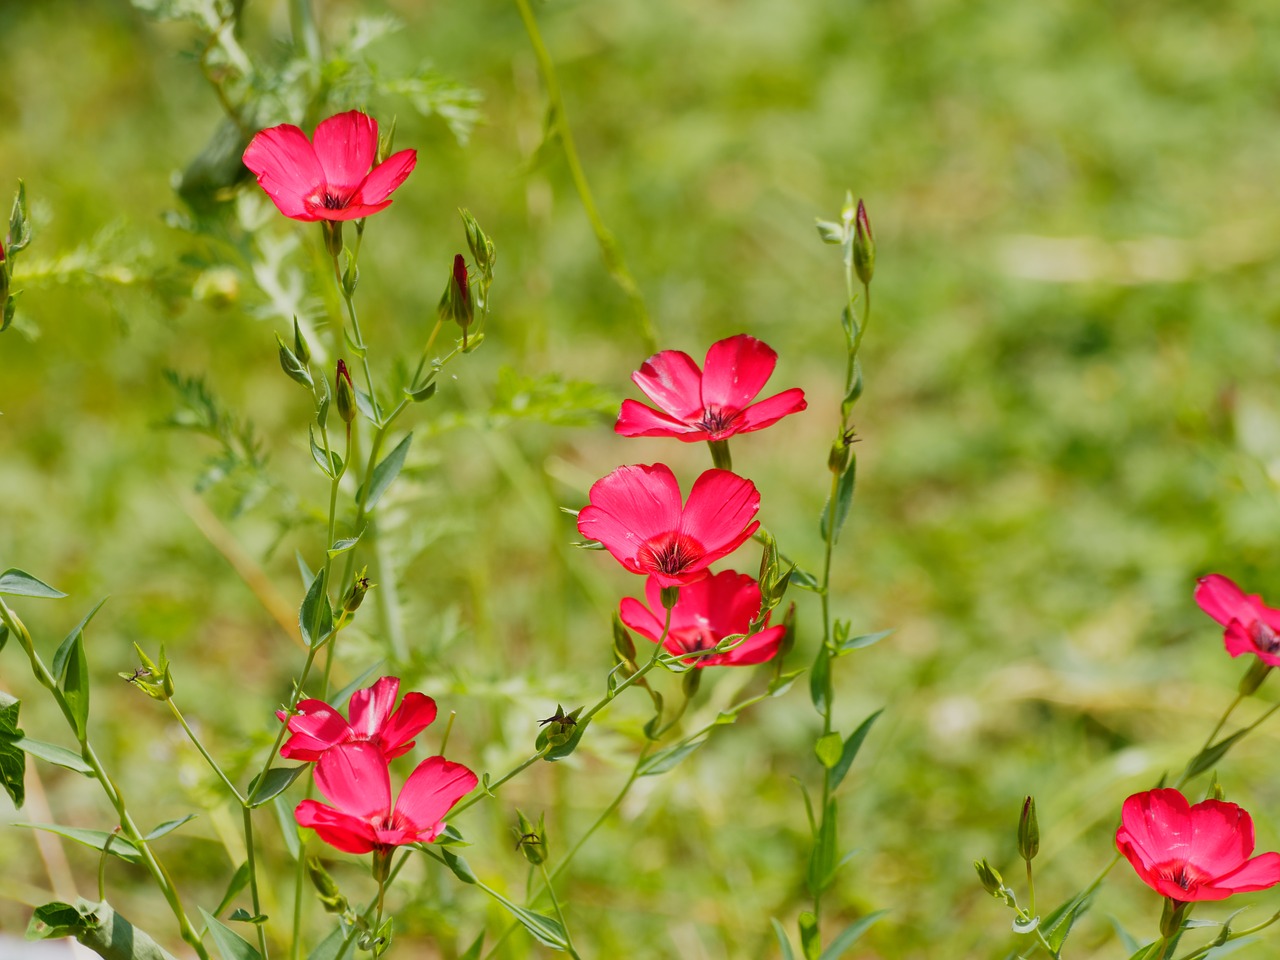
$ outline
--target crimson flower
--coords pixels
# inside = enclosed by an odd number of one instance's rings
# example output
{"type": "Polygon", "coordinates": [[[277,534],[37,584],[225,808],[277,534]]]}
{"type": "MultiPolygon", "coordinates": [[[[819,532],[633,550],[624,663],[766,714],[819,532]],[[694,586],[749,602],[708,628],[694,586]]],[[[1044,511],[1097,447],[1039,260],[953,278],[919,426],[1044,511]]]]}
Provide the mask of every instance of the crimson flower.
{"type": "Polygon", "coordinates": [[[705,578],[712,563],[737,549],[758,527],[760,522],[752,520],[759,508],[759,494],[753,483],[728,471],[715,468],[702,473],[694,483],[686,504],[682,507],[680,489],[672,471],[664,464],[622,466],[594,483],[589,491],[590,503],[578,513],[578,530],[584,537],[600,542],[628,571],[652,576],[660,587],[688,584],[705,578]]]}
{"type": "Polygon", "coordinates": [[[416,164],[416,150],[409,149],[397,152],[372,169],[378,145],[377,121],[358,111],[349,111],[323,120],[315,129],[313,144],[298,126],[283,124],[257,132],[242,156],[244,164],[257,176],[258,182],[284,216],[303,221],[341,221],[361,219],[390,205],[390,194],[405,180],[416,164]]]}
{"type": "Polygon", "coordinates": [[[630,399],[624,400],[614,429],[618,435],[630,437],[671,436],[686,442],[724,440],[736,434],[759,430],[807,407],[802,389],[794,387],[760,402],[751,403],[774,371],[778,354],[764,342],[744,334],[721,340],[709,347],[702,370],[688,354],[670,349],[651,356],[631,378],[661,410],[657,410],[630,399]]]}
{"type": "MultiPolygon", "coordinates": [[[[753,577],[731,571],[724,571],[682,588],[672,612],[664,647],[671,654],[697,653],[711,649],[727,636],[747,633],[761,606],[761,591],[753,577]]],[[[757,664],[770,660],[777,652],[786,630],[785,626],[775,626],[750,635],[730,652],[689,659],[695,667],[757,664]]],[[[651,576],[646,583],[647,606],[629,596],[621,601],[620,618],[627,626],[656,643],[662,637],[665,615],[657,615],[652,611],[663,610],[661,602],[661,585],[651,576]]]]}
{"type": "Polygon", "coordinates": [[[1253,823],[1248,813],[1236,804],[1212,799],[1191,806],[1179,790],[1167,788],[1132,795],[1123,804],[1121,825],[1116,834],[1116,847],[1129,861],[1142,881],[1160,894],[1179,902],[1222,900],[1235,893],[1260,890],[1280,883],[1280,853],[1270,852],[1249,859],[1255,847],[1253,823]]]}
{"type": "Polygon", "coordinates": [[[431,842],[444,830],[443,816],[479,782],[475,774],[465,766],[434,755],[420,763],[403,786],[393,807],[389,773],[385,756],[371,743],[359,742],[340,745],[324,752],[315,768],[315,783],[333,807],[307,798],[295,808],[295,817],[300,826],[313,828],[321,839],[342,851],[359,854],[406,844],[431,842]]]}
{"type": "MultiPolygon", "coordinates": [[[[386,760],[401,756],[414,746],[413,739],[435,719],[437,711],[435,701],[419,692],[406,693],[398,709],[392,712],[400,684],[399,677],[383,677],[370,687],[354,692],[350,699],[350,723],[329,704],[317,699],[304,699],[297,704],[297,714],[287,717],[288,729],[292,735],[279,751],[282,758],[309,762],[319,760],[327,751],[344,744],[367,742],[376,748],[386,760]]],[[[287,719],[282,710],[276,714],[282,721],[287,719]]]]}
{"type": "Polygon", "coordinates": [[[1280,666],[1280,610],[1266,606],[1258,595],[1247,595],[1231,580],[1221,575],[1213,574],[1198,580],[1194,597],[1203,611],[1226,628],[1224,638],[1226,650],[1233,657],[1252,652],[1263,662],[1272,666],[1280,666]]]}

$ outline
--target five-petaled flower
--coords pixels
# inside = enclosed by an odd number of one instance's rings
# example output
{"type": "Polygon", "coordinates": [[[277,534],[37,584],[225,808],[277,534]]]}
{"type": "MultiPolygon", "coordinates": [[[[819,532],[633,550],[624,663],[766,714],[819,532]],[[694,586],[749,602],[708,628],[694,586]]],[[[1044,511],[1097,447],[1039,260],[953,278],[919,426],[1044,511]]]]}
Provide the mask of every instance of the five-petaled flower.
{"type": "Polygon", "coordinates": [[[342,851],[360,854],[406,844],[432,842],[444,829],[443,817],[460,799],[478,784],[477,776],[465,766],[438,756],[430,757],[418,765],[403,786],[393,806],[388,765],[382,753],[372,743],[360,742],[339,745],[324,752],[315,768],[315,784],[333,806],[310,799],[304,800],[295,808],[295,817],[300,826],[313,828],[322,840],[342,851]]]}
{"type": "Polygon", "coordinates": [[[729,471],[714,469],[703,472],[694,483],[686,503],[682,508],[680,488],[673,473],[665,464],[622,466],[591,485],[590,504],[579,511],[577,528],[583,537],[600,542],[627,570],[652,577],[661,588],[692,583],[708,576],[708,567],[740,546],[760,525],[754,519],[761,498],[753,483],[729,471]]]}
{"type": "Polygon", "coordinates": [[[702,370],[688,354],[670,349],[651,356],[631,378],[660,409],[656,410],[631,399],[624,400],[614,429],[619,435],[630,437],[671,436],[686,442],[724,440],[734,435],[761,429],[807,407],[802,389],[792,388],[759,402],[752,403],[773,372],[778,354],[764,342],[742,333],[711,345],[702,370]]]}
{"type": "Polygon", "coordinates": [[[1249,814],[1236,804],[1210,799],[1192,806],[1178,790],[1165,788],[1132,795],[1123,804],[1121,825],[1116,834],[1116,847],[1131,863],[1141,880],[1161,895],[1181,903],[1222,900],[1235,893],[1260,890],[1280,883],[1280,853],[1271,852],[1250,858],[1255,846],[1253,824],[1249,814]]]}
{"type": "Polygon", "coordinates": [[[349,111],[326,119],[316,127],[313,144],[299,127],[287,123],[257,132],[242,156],[244,164],[257,176],[258,182],[284,216],[303,221],[341,221],[362,219],[389,206],[391,193],[405,180],[416,164],[416,150],[400,150],[372,169],[378,146],[378,122],[359,111],[349,111]]]}
{"type": "MultiPolygon", "coordinates": [[[[731,571],[724,571],[683,587],[672,611],[664,647],[671,654],[701,653],[710,650],[727,636],[747,633],[760,608],[762,593],[753,577],[731,571]]],[[[780,624],[750,635],[738,645],[725,653],[689,658],[689,662],[696,667],[757,664],[770,660],[776,653],[786,631],[780,624]]],[[[630,597],[621,600],[620,617],[624,624],[656,643],[662,637],[665,615],[658,616],[652,611],[663,610],[660,595],[662,586],[651,576],[646,583],[647,606],[630,597]]]]}
{"type": "MultiPolygon", "coordinates": [[[[317,699],[304,699],[297,704],[297,714],[287,717],[288,729],[292,735],[279,751],[282,758],[309,762],[320,760],[326,752],[341,745],[362,742],[372,744],[386,760],[401,756],[414,746],[413,739],[435,719],[437,712],[436,704],[431,698],[417,692],[406,693],[398,709],[393,710],[400,684],[399,677],[382,677],[369,688],[353,692],[350,701],[350,723],[329,704],[317,699]]],[[[276,714],[283,722],[287,715],[282,711],[276,714]]]]}
{"type": "Polygon", "coordinates": [[[1280,610],[1266,606],[1258,595],[1246,595],[1233,581],[1219,574],[1213,574],[1198,580],[1194,597],[1203,611],[1226,628],[1224,632],[1225,647],[1232,657],[1252,652],[1263,662],[1272,666],[1280,666],[1280,610]]]}

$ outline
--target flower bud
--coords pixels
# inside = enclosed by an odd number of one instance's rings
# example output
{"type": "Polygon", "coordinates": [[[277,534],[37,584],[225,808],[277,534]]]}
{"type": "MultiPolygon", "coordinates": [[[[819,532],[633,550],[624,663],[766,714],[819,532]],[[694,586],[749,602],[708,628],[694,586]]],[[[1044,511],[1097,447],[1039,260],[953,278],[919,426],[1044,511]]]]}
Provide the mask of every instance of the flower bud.
{"type": "Polygon", "coordinates": [[[665,610],[670,611],[674,608],[678,601],[679,595],[679,585],[663,586],[660,592],[661,603],[665,610]]]}
{"type": "Polygon", "coordinates": [[[979,861],[974,861],[974,866],[985,890],[994,897],[1001,899],[1004,895],[1003,890],[1004,886],[1001,875],[984,859],[979,861]]]}
{"type": "Polygon", "coordinates": [[[1253,662],[1246,673],[1241,679],[1237,690],[1243,696],[1250,696],[1255,693],[1271,670],[1273,665],[1265,663],[1260,659],[1254,658],[1253,662]]]}
{"type": "Polygon", "coordinates": [[[489,273],[492,269],[495,258],[495,251],[493,243],[484,233],[478,223],[468,210],[460,208],[459,212],[463,220],[469,248],[472,254],[473,260],[478,268],[483,273],[489,273]]]}
{"type": "Polygon", "coordinates": [[[366,576],[367,567],[361,570],[344,596],[342,605],[342,609],[348,614],[353,614],[357,611],[369,589],[375,586],[366,576]]]}
{"type": "Polygon", "coordinates": [[[9,254],[15,254],[24,249],[30,242],[31,232],[28,214],[24,180],[20,179],[18,189],[11,210],[8,236],[9,254]]]}
{"type": "Polygon", "coordinates": [[[336,259],[343,251],[342,228],[343,221],[322,220],[321,223],[326,251],[336,259]]]}
{"type": "Polygon", "coordinates": [[[567,715],[558,703],[556,710],[551,717],[538,721],[540,726],[545,726],[546,743],[552,747],[560,746],[569,741],[575,734],[578,722],[577,718],[581,711],[581,706],[567,715]]]}
{"type": "Polygon", "coordinates": [[[340,358],[337,362],[337,373],[335,381],[335,397],[337,410],[341,418],[345,423],[350,424],[356,416],[356,402],[354,388],[347,366],[340,358]]]}
{"type": "Polygon", "coordinates": [[[796,605],[794,601],[789,605],[783,618],[783,624],[786,629],[782,639],[779,644],[778,651],[776,658],[780,664],[794,647],[796,640],[796,605]]]}
{"type": "Polygon", "coordinates": [[[516,829],[517,833],[517,846],[530,864],[539,865],[545,862],[546,856],[545,827],[545,815],[541,816],[536,827],[521,811],[517,810],[518,825],[516,829]]]}
{"type": "Polygon", "coordinates": [[[853,258],[855,271],[859,279],[864,285],[870,283],[874,272],[875,260],[875,245],[874,236],[864,204],[860,198],[858,202],[854,221],[853,258]]]}
{"type": "Polygon", "coordinates": [[[613,631],[613,645],[616,659],[634,672],[635,666],[636,650],[634,642],[629,632],[622,623],[616,610],[613,615],[612,627],[613,631]]]}
{"type": "Polygon", "coordinates": [[[442,319],[455,321],[462,328],[465,345],[468,328],[474,317],[474,307],[472,301],[466,263],[463,255],[457,254],[454,259],[451,274],[439,304],[438,313],[442,319]]]}
{"type": "Polygon", "coordinates": [[[1037,855],[1039,847],[1039,831],[1034,798],[1029,795],[1024,801],[1019,821],[1017,837],[1017,844],[1019,855],[1025,860],[1029,862],[1037,855]]]}
{"type": "Polygon", "coordinates": [[[294,353],[297,357],[304,365],[309,363],[312,355],[309,345],[302,333],[300,327],[297,317],[295,315],[294,320],[294,353]]]}
{"type": "Polygon", "coordinates": [[[284,373],[296,382],[309,388],[313,387],[313,382],[304,362],[287,346],[281,337],[277,334],[279,362],[284,373]]]}
{"type": "Polygon", "coordinates": [[[392,154],[396,127],[396,118],[393,117],[392,122],[380,133],[375,157],[374,166],[380,165],[392,154]]]}
{"type": "Polygon", "coordinates": [[[682,692],[686,700],[691,700],[696,694],[700,686],[703,670],[694,667],[688,670],[683,674],[682,681],[682,692]]]}
{"type": "Polygon", "coordinates": [[[335,882],[325,869],[319,857],[313,854],[308,856],[306,862],[306,870],[309,878],[317,892],[326,912],[333,913],[344,913],[348,908],[348,901],[343,895],[335,882]]]}

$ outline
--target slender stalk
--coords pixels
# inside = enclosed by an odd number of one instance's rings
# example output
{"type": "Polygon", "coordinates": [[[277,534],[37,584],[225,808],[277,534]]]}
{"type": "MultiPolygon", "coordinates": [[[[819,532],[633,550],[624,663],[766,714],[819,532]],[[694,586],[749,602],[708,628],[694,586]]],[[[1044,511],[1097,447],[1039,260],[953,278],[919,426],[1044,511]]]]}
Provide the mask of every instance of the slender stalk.
{"type": "Polygon", "coordinates": [[[554,63],[544,42],[531,6],[527,0],[514,0],[519,12],[537,60],[550,104],[551,122],[559,138],[570,174],[586,214],[594,232],[607,270],[629,299],[640,325],[640,331],[650,352],[656,352],[659,347],[658,336],[640,291],[626,264],[616,239],[603,222],[584,172],[569,123],[554,63]]]}
{"type": "Polygon", "coordinates": [[[551,877],[548,872],[544,861],[540,866],[545,883],[545,888],[550,898],[557,917],[565,934],[565,941],[569,955],[576,960],[581,960],[574,946],[567,921],[558,898],[555,893],[551,877]]]}
{"type": "MultiPolygon", "coordinates": [[[[349,294],[343,281],[338,255],[332,256],[335,278],[341,297],[345,304],[349,321],[354,335],[353,339],[363,367],[370,405],[373,411],[375,422],[380,421],[381,417],[374,388],[371,370],[367,357],[367,347],[361,331],[353,297],[349,294]]],[[[352,254],[352,265],[356,262],[358,250],[352,254]]]]}
{"type": "Polygon", "coordinates": [[[245,804],[245,798],[217,763],[188,724],[173,699],[166,699],[166,703],[177,721],[209,766],[241,805],[245,804]]]}
{"type": "MultiPolygon", "coordinates": [[[[256,867],[252,818],[252,809],[245,804],[242,808],[243,828],[245,840],[251,899],[254,917],[259,917],[262,913],[256,867]]],[[[265,960],[269,957],[264,923],[256,922],[252,925],[256,928],[260,955],[265,960]]]]}

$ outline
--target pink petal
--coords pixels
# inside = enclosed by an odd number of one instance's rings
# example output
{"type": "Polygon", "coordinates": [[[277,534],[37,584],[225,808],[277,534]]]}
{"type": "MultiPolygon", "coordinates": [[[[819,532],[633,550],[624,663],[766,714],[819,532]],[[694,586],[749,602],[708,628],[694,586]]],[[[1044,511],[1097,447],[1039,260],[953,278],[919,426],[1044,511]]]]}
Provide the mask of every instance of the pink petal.
{"type": "Polygon", "coordinates": [[[618,435],[628,437],[674,437],[686,442],[694,442],[707,439],[707,432],[703,429],[689,424],[630,399],[625,399],[622,404],[614,430],[618,435]]]}
{"type": "Polygon", "coordinates": [[[623,563],[634,558],[640,545],[653,536],[674,530],[679,526],[681,513],[681,497],[678,484],[671,470],[664,464],[622,466],[594,483],[589,494],[591,503],[579,512],[577,527],[582,536],[602,543],[616,559],[623,563]]]}
{"type": "Polygon", "coordinates": [[[313,828],[323,841],[345,852],[360,854],[372,851],[377,844],[377,835],[371,824],[308,798],[301,802],[295,810],[295,818],[300,826],[313,828]]]}
{"type": "Polygon", "coordinates": [[[350,728],[345,719],[330,705],[317,699],[305,699],[297,704],[298,713],[288,719],[287,725],[292,735],[279,751],[282,758],[309,761],[318,760],[321,753],[349,738],[350,728]]]}
{"type": "Polygon", "coordinates": [[[256,134],[244,152],[243,162],[257,177],[259,183],[283,215],[296,219],[314,220],[304,201],[325,185],[325,174],[312,145],[298,127],[286,124],[263,130],[256,134]]]}
{"type": "Polygon", "coordinates": [[[709,348],[704,365],[701,390],[701,407],[737,412],[744,409],[761,390],[773,372],[777,359],[777,352],[761,341],[744,333],[717,342],[709,348]]]}
{"type": "Polygon", "coordinates": [[[759,524],[754,524],[744,534],[744,529],[759,510],[760,495],[752,482],[726,470],[713,469],[703,472],[694,483],[680,521],[680,530],[695,539],[707,549],[709,558],[703,566],[736,549],[759,524]]]}
{"type": "Polygon", "coordinates": [[[395,808],[395,820],[408,822],[422,832],[430,832],[430,839],[434,839],[444,815],[464,796],[478,785],[478,777],[464,765],[448,761],[439,755],[423,760],[410,776],[401,791],[395,808]]]}
{"type": "Polygon", "coordinates": [[[702,388],[702,374],[697,365],[690,356],[680,351],[668,350],[653,355],[641,365],[640,369],[632,375],[632,379],[640,389],[664,411],[678,420],[689,422],[700,419],[703,411],[702,388]]]}
{"type": "Polygon", "coordinates": [[[746,631],[759,611],[761,600],[761,594],[757,582],[751,576],[731,571],[723,571],[705,581],[707,594],[704,603],[704,615],[716,633],[721,637],[746,631]]]}
{"type": "Polygon", "coordinates": [[[318,761],[315,770],[315,782],[320,791],[341,811],[362,819],[384,820],[391,810],[390,782],[387,764],[380,750],[368,742],[361,741],[335,747],[325,752],[318,761]]]}
{"type": "Polygon", "coordinates": [[[409,692],[403,699],[399,708],[391,716],[383,728],[381,734],[382,747],[386,758],[391,759],[407,752],[413,745],[413,738],[433,722],[437,714],[437,708],[433,699],[419,692],[409,692]]]}
{"type": "Polygon", "coordinates": [[[1232,619],[1224,632],[1224,644],[1226,650],[1233,658],[1247,653],[1256,655],[1261,661],[1272,666],[1280,666],[1280,650],[1271,649],[1276,642],[1277,629],[1259,620],[1254,620],[1247,624],[1232,619]]]}
{"type": "Polygon", "coordinates": [[[416,166],[417,154],[415,150],[407,149],[395,153],[373,169],[368,175],[353,198],[353,203],[379,205],[379,210],[384,206],[390,196],[404,181],[416,166]]]}
{"type": "Polygon", "coordinates": [[[372,739],[381,731],[392,711],[399,690],[400,680],[396,677],[382,677],[370,687],[356,691],[350,698],[349,712],[351,727],[355,734],[364,739],[372,739]]]}
{"type": "Polygon", "coordinates": [[[1214,886],[1224,888],[1230,893],[1254,891],[1264,889],[1280,883],[1280,853],[1270,852],[1260,855],[1248,861],[1237,870],[1214,881],[1214,886]]]}
{"type": "Polygon", "coordinates": [[[351,194],[364,181],[375,158],[378,138],[376,121],[361,112],[352,110],[326,119],[316,127],[314,135],[314,152],[323,170],[326,184],[334,193],[351,194]]]}
{"type": "Polygon", "coordinates": [[[1190,808],[1193,836],[1186,857],[1188,862],[1211,876],[1218,877],[1238,869],[1253,852],[1255,840],[1252,821],[1248,813],[1236,804],[1210,799],[1197,804],[1190,808]]]}
{"type": "Polygon", "coordinates": [[[663,629],[663,620],[659,618],[647,607],[639,601],[629,597],[621,601],[619,612],[620,619],[627,627],[656,643],[662,635],[663,629]]]}
{"type": "Polygon", "coordinates": [[[737,422],[735,432],[742,433],[755,431],[769,426],[786,416],[806,409],[807,405],[802,388],[793,388],[745,408],[737,422]]]}
{"type": "Polygon", "coordinates": [[[775,656],[786,631],[785,626],[779,625],[749,636],[738,646],[727,653],[709,658],[705,665],[745,666],[766,662],[775,656]]]}
{"type": "Polygon", "coordinates": [[[1257,601],[1261,607],[1260,598],[1246,596],[1234,582],[1222,575],[1212,574],[1198,580],[1194,595],[1196,601],[1203,611],[1225,627],[1232,619],[1239,619],[1246,622],[1254,619],[1252,601],[1257,601]]]}
{"type": "Polygon", "coordinates": [[[1190,814],[1190,805],[1184,796],[1176,789],[1164,788],[1136,794],[1127,798],[1122,807],[1122,822],[1117,834],[1117,844],[1128,843],[1138,851],[1146,863],[1153,864],[1173,859],[1185,859],[1194,835],[1190,814]]]}

